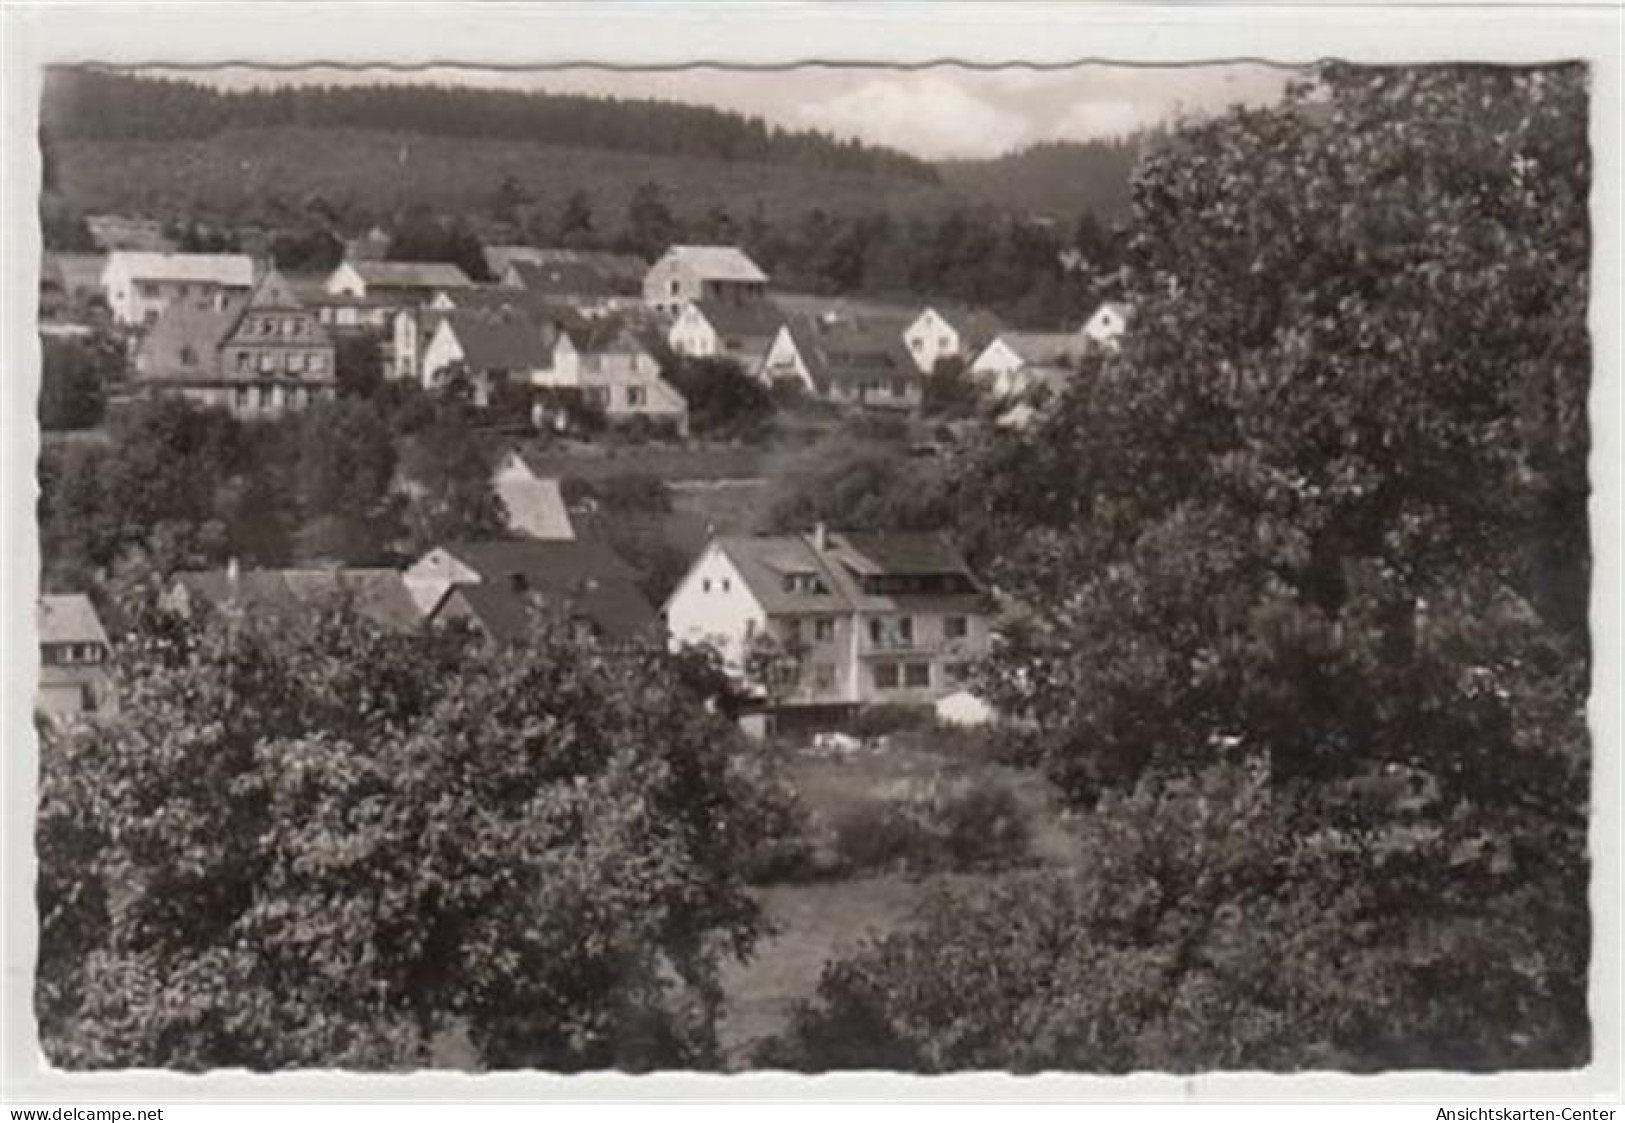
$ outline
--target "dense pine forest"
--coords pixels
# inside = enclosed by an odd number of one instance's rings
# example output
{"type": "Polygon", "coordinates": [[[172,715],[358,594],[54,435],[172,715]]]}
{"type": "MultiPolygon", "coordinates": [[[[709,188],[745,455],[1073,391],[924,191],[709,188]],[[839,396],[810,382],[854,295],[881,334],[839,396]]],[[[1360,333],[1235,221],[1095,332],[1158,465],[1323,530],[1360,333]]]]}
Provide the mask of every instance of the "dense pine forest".
{"type": "Polygon", "coordinates": [[[345,87],[309,86],[270,90],[222,91],[193,82],[147,78],[98,69],[60,68],[48,75],[42,129],[44,140],[198,140],[234,130],[291,127],[370,129],[467,138],[495,139],[719,160],[811,164],[837,170],[878,173],[935,183],[938,177],[933,165],[902,153],[812,131],[788,132],[757,119],[710,108],[661,101],[608,99],[573,95],[416,85],[345,87]]]}

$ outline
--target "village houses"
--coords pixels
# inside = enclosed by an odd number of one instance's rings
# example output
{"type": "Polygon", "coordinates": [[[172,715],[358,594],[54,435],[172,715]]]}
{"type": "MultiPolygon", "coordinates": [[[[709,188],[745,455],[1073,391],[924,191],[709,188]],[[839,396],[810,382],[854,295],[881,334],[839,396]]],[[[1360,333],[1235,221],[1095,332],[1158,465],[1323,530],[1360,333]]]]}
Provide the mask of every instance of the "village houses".
{"type": "Polygon", "coordinates": [[[1094,344],[1105,348],[1116,349],[1132,318],[1132,311],[1126,303],[1109,301],[1101,304],[1083,325],[1081,333],[1094,344]]]}
{"type": "Polygon", "coordinates": [[[695,358],[726,358],[738,363],[746,373],[755,373],[787,319],[777,306],[766,300],[738,304],[704,299],[685,304],[678,313],[667,334],[667,343],[675,354],[695,358]]]}
{"type": "Polygon", "coordinates": [[[81,593],[41,595],[37,609],[38,631],[41,669],[35,704],[36,712],[48,719],[58,721],[93,715],[106,715],[116,711],[117,701],[110,669],[111,649],[107,633],[89,597],[81,593]]]}
{"type": "Polygon", "coordinates": [[[510,449],[501,459],[493,471],[493,488],[503,504],[509,532],[517,536],[545,540],[572,540],[577,537],[558,479],[538,473],[520,450],[510,449]]]}
{"type": "Polygon", "coordinates": [[[458,265],[439,262],[361,261],[343,261],[329,276],[324,286],[331,296],[369,299],[398,308],[425,304],[438,292],[446,289],[470,287],[473,283],[458,265]]]}
{"type": "Polygon", "coordinates": [[[448,543],[430,550],[404,572],[405,583],[420,611],[432,625],[465,622],[497,642],[504,642],[523,634],[534,610],[565,620],[573,635],[620,647],[648,646],[657,640],[659,620],[655,610],[637,584],[634,572],[608,545],[596,540],[551,540],[519,539],[448,543]]]}
{"type": "Polygon", "coordinates": [[[683,395],[662,378],[659,365],[629,329],[611,320],[589,320],[556,308],[540,314],[512,304],[493,309],[458,308],[438,314],[432,337],[424,347],[421,362],[423,386],[437,386],[450,371],[459,370],[470,378],[478,401],[500,377],[528,386],[578,391],[585,402],[602,410],[606,420],[614,425],[639,419],[669,427],[681,436],[688,432],[688,407],[683,395]]]}
{"type": "Polygon", "coordinates": [[[941,536],[921,533],[833,533],[821,527],[806,535],[713,538],[665,603],[665,618],[674,646],[709,646],[718,653],[728,671],[782,706],[839,710],[872,703],[927,704],[960,688],[966,663],[986,653],[990,640],[990,602],[961,556],[941,536]]]}
{"type": "Polygon", "coordinates": [[[894,323],[872,324],[867,322],[795,316],[780,328],[756,373],[769,386],[786,380],[800,386],[810,396],[836,404],[872,409],[913,411],[923,404],[925,377],[914,363],[894,323]]]}
{"type": "Polygon", "coordinates": [[[1003,324],[990,312],[945,305],[927,305],[904,327],[903,340],[919,371],[930,374],[941,360],[962,357],[967,363],[1003,330],[1003,324]]]}
{"type": "Polygon", "coordinates": [[[135,383],[147,392],[175,394],[203,405],[222,406],[241,418],[272,416],[333,398],[336,390],[335,352],[331,337],[309,309],[304,307],[280,274],[273,270],[246,296],[227,298],[217,293],[213,305],[177,304],[164,311],[139,344],[135,360],[135,383]]]}
{"type": "Polygon", "coordinates": [[[253,286],[256,274],[253,260],[244,254],[200,254],[118,251],[108,254],[100,278],[109,309],[117,323],[133,326],[153,324],[166,308],[181,305],[199,308],[215,305],[220,297],[245,293],[253,286]]]}
{"type": "Polygon", "coordinates": [[[744,252],[733,246],[672,246],[649,270],[643,282],[643,297],[647,305],[667,316],[675,317],[686,303],[703,300],[724,304],[745,304],[765,298],[769,277],[744,252]]]}

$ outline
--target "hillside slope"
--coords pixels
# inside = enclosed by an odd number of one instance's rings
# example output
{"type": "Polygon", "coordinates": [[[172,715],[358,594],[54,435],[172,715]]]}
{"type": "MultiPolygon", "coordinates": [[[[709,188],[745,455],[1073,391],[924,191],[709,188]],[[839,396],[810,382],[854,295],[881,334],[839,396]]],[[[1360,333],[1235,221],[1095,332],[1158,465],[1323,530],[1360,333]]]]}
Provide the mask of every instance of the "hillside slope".
{"type": "Polygon", "coordinates": [[[1118,141],[1062,142],[1037,145],[997,159],[940,162],[937,169],[945,184],[967,196],[998,202],[1003,208],[1034,213],[1070,221],[1089,209],[1104,223],[1124,221],[1130,213],[1130,176],[1141,145],[1134,139],[1118,141]]]}
{"type": "Polygon", "coordinates": [[[444,212],[473,213],[488,210],[505,178],[511,178],[547,213],[558,213],[571,193],[584,190],[601,225],[618,226],[638,185],[654,181],[677,216],[699,218],[720,206],[741,223],[757,215],[771,224],[800,217],[816,207],[831,215],[866,214],[884,210],[930,217],[965,201],[960,192],[915,178],[786,164],[722,160],[569,147],[501,139],[478,139],[353,129],[286,127],[227,131],[207,138],[167,140],[58,139],[49,144],[53,185],[69,203],[86,212],[117,211],[168,219],[238,220],[267,217],[282,208],[300,208],[317,195],[344,213],[380,218],[416,202],[444,212]]]}

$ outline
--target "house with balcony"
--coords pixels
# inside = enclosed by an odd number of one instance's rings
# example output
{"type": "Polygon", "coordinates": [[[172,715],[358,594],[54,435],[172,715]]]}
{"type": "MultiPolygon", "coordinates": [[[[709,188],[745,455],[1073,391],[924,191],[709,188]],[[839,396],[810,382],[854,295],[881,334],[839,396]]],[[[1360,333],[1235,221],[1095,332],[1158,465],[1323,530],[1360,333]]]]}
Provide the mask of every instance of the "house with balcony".
{"type": "Polygon", "coordinates": [[[872,703],[929,704],[961,688],[967,664],[988,652],[991,634],[992,601],[959,553],[938,533],[829,532],[821,527],[806,535],[719,537],[709,543],[665,604],[665,619],[674,647],[708,646],[717,652],[729,672],[775,709],[837,713],[872,703]]]}
{"type": "Polygon", "coordinates": [[[672,247],[648,270],[643,283],[644,302],[651,308],[667,316],[676,316],[684,305],[696,301],[712,301],[719,304],[739,305],[751,303],[766,297],[768,275],[741,250],[734,246],[678,245],[672,247]]]}

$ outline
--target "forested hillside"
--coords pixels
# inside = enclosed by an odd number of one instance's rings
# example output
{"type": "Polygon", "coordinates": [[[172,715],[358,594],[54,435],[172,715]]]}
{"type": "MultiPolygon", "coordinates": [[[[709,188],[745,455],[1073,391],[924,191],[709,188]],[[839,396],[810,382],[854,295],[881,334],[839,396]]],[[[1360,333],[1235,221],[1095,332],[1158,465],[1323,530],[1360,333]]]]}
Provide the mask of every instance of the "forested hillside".
{"type": "Polygon", "coordinates": [[[880,173],[931,182],[938,178],[931,164],[896,151],[838,139],[816,131],[789,132],[756,119],[711,108],[648,100],[624,100],[532,92],[412,85],[349,87],[299,86],[272,90],[222,91],[191,82],[155,79],[88,68],[56,68],[47,77],[41,132],[45,140],[197,140],[236,130],[287,127],[372,129],[464,138],[496,139],[719,160],[809,164],[846,171],[880,173]]]}
{"type": "Polygon", "coordinates": [[[1130,211],[1129,175],[1144,143],[1139,137],[1122,139],[1039,144],[996,159],[946,161],[937,165],[944,183],[965,196],[994,201],[1013,209],[1066,218],[1088,209],[1104,222],[1125,221],[1130,211]]]}

